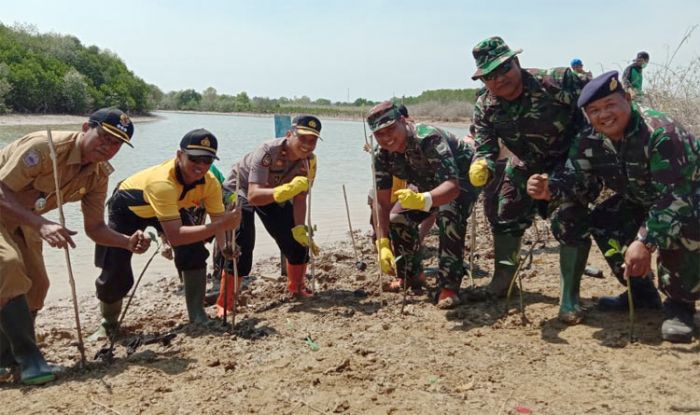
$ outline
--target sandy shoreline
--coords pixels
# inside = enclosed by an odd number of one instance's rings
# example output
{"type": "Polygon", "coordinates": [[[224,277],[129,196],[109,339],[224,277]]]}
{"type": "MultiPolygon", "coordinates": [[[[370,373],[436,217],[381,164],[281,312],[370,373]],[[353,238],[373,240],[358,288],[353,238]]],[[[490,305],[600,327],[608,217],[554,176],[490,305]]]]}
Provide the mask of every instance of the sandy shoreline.
{"type": "MultiPolygon", "coordinates": [[[[87,116],[64,114],[6,114],[0,116],[0,127],[5,126],[27,126],[34,125],[38,126],[55,125],[71,125],[82,124],[87,118],[87,116]]],[[[247,113],[233,112],[229,113],[206,111],[159,110],[158,113],[169,113],[203,115],[238,116],[242,117],[271,118],[274,114],[262,113],[247,113]]],[[[467,128],[471,122],[466,120],[452,121],[445,121],[427,118],[414,117],[416,121],[432,124],[462,128],[467,128]]],[[[162,119],[163,117],[156,114],[150,115],[142,115],[131,117],[132,121],[136,123],[154,122],[162,119]]],[[[360,121],[360,118],[346,115],[320,115],[319,117],[337,120],[352,121],[360,121]]]]}
{"type": "MultiPolygon", "coordinates": [[[[0,126],[17,126],[40,125],[72,125],[81,124],[87,120],[88,115],[52,114],[8,114],[4,115],[0,115],[0,126]]],[[[130,118],[136,123],[152,122],[160,120],[161,116],[153,115],[146,116],[141,115],[130,118]]]]}

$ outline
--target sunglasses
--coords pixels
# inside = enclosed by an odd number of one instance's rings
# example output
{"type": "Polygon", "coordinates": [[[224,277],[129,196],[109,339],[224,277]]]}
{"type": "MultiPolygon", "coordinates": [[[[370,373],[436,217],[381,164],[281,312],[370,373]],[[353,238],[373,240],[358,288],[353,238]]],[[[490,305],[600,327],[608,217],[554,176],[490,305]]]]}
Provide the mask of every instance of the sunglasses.
{"type": "Polygon", "coordinates": [[[210,156],[197,156],[187,155],[188,160],[193,163],[198,164],[212,165],[214,158],[210,156]]]}
{"type": "Polygon", "coordinates": [[[513,67],[513,60],[509,59],[503,63],[486,75],[485,75],[480,78],[484,81],[491,81],[496,79],[499,77],[504,75],[510,71],[513,67]]]}

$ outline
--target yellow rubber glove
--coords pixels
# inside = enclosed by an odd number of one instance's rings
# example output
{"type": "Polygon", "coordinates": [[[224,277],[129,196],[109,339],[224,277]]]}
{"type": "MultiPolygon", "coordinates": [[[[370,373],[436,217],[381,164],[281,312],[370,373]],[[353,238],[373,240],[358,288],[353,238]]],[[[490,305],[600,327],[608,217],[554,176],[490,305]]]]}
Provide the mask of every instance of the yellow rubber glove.
{"type": "Polygon", "coordinates": [[[470,164],[469,174],[469,178],[472,185],[476,187],[481,187],[485,185],[488,181],[489,177],[489,172],[486,160],[480,159],[470,164]]]}
{"type": "Polygon", "coordinates": [[[301,176],[296,176],[288,183],[283,184],[278,186],[273,189],[273,198],[277,203],[281,203],[289,200],[300,193],[304,192],[308,190],[309,185],[307,177],[301,176]]]}
{"type": "MultiPolygon", "coordinates": [[[[296,225],[292,230],[293,238],[300,244],[305,247],[309,247],[310,239],[308,233],[308,229],[306,225],[296,225]]],[[[312,243],[311,247],[312,253],[313,251],[314,256],[318,256],[320,252],[320,248],[314,243],[312,243]]]]}
{"type": "Polygon", "coordinates": [[[401,189],[394,192],[394,195],[397,196],[399,202],[404,209],[411,209],[425,211],[429,211],[432,205],[432,198],[429,192],[422,193],[418,193],[408,189],[401,189]]]}
{"type": "Polygon", "coordinates": [[[379,263],[382,271],[387,274],[394,275],[394,270],[395,258],[391,248],[391,246],[389,238],[381,238],[376,241],[376,247],[377,247],[379,263]]]}

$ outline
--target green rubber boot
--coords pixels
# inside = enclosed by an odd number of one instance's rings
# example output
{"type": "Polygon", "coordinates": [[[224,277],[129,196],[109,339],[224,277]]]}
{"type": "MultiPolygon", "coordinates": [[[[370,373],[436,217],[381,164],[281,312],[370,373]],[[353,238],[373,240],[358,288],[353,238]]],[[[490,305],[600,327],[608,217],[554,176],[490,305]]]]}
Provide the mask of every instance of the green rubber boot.
{"type": "Polygon", "coordinates": [[[17,364],[12,353],[10,345],[9,340],[0,329],[0,380],[4,380],[10,377],[12,368],[16,366],[17,364]]]}
{"type": "Polygon", "coordinates": [[[102,316],[102,320],[98,329],[87,339],[91,341],[95,341],[106,338],[108,339],[112,336],[117,336],[119,331],[119,319],[122,307],[122,300],[118,300],[117,302],[111,303],[100,302],[100,311],[102,316]]]}
{"type": "Polygon", "coordinates": [[[580,283],[587,260],[591,244],[589,240],[587,243],[580,245],[560,245],[560,305],[558,317],[560,321],[570,325],[574,325],[580,323],[583,319],[583,311],[580,305],[580,283]]]}
{"type": "Polygon", "coordinates": [[[205,324],[210,320],[204,308],[204,300],[206,289],[206,268],[192,270],[186,270],[181,272],[183,279],[188,316],[191,323],[201,324],[205,324]]]}
{"type": "MultiPolygon", "coordinates": [[[[521,242],[521,237],[517,237],[507,234],[494,234],[494,247],[495,251],[494,262],[494,274],[492,279],[486,287],[487,291],[493,296],[499,298],[505,297],[518,265],[521,242]],[[516,261],[514,265],[508,265],[502,262],[513,262],[513,258],[516,261]]],[[[518,288],[514,286],[514,292],[518,288]]]]}
{"type": "Polygon", "coordinates": [[[0,311],[0,329],[4,334],[9,344],[20,371],[20,381],[27,385],[40,385],[55,380],[55,375],[45,360],[36,343],[34,334],[33,319],[25,295],[21,295],[10,300],[0,311]]]}

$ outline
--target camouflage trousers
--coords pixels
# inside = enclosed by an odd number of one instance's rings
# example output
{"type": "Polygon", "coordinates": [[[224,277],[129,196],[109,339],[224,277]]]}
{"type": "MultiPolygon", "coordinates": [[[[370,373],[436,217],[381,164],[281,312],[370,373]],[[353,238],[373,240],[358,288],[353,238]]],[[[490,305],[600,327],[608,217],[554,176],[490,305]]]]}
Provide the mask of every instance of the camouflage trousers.
{"type": "MultiPolygon", "coordinates": [[[[628,246],[635,238],[639,229],[648,219],[648,209],[638,204],[626,200],[619,194],[615,194],[590,210],[579,202],[566,202],[561,205],[552,218],[552,231],[556,239],[564,245],[578,245],[584,243],[592,236],[603,254],[611,249],[610,240],[616,240],[621,247],[628,246]]],[[[675,215],[681,225],[677,237],[668,248],[658,250],[657,271],[659,278],[659,289],[672,299],[689,302],[700,299],[700,218],[700,204],[694,202],[693,210],[685,210],[675,215]]],[[[605,258],[613,273],[622,284],[626,285],[623,275],[624,256],[619,252],[605,258]]],[[[695,200],[700,199],[696,194],[695,200]]]]}
{"type": "Polygon", "coordinates": [[[463,260],[464,256],[465,237],[468,219],[480,192],[467,184],[460,181],[461,190],[456,199],[429,212],[414,210],[401,210],[393,215],[390,222],[390,236],[396,257],[397,275],[405,277],[408,283],[416,282],[416,277],[423,272],[421,247],[418,227],[421,222],[437,210],[437,217],[436,222],[439,228],[439,264],[438,287],[458,291],[465,272],[463,260]]]}
{"type": "Polygon", "coordinates": [[[526,187],[527,179],[533,174],[542,173],[526,166],[516,156],[511,156],[506,164],[502,183],[498,195],[498,202],[497,217],[490,223],[494,234],[508,234],[519,238],[532,224],[535,214],[539,211],[541,215],[546,218],[547,202],[534,200],[527,194],[526,187]]]}

